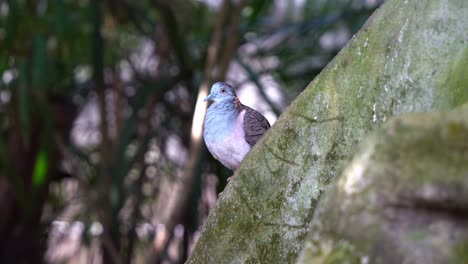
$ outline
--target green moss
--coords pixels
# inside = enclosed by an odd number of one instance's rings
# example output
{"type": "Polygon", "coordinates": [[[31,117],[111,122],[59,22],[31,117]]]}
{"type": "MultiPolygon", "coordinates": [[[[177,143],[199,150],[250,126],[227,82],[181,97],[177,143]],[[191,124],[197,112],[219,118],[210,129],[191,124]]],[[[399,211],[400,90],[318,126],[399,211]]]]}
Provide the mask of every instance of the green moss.
{"type": "Polygon", "coordinates": [[[408,238],[409,240],[414,242],[423,241],[423,240],[428,238],[428,234],[424,231],[418,230],[411,230],[408,234],[408,238]]]}
{"type": "Polygon", "coordinates": [[[306,248],[300,263],[340,263],[346,259],[351,260],[355,256],[367,256],[370,263],[428,263],[429,259],[435,263],[449,263],[454,257],[461,264],[460,248],[468,249],[466,242],[468,228],[461,223],[459,217],[465,212],[453,211],[466,209],[466,195],[460,195],[468,192],[466,177],[468,170],[468,155],[465,142],[468,137],[468,103],[466,105],[450,112],[407,114],[391,120],[366,138],[350,163],[321,200],[316,210],[306,245],[311,244],[316,246],[306,248]],[[460,237],[465,239],[460,244],[460,237]]]}
{"type": "MultiPolygon", "coordinates": [[[[369,20],[363,28],[279,118],[274,126],[247,156],[209,218],[189,263],[216,263],[248,260],[254,263],[262,263],[258,250],[268,252],[276,262],[291,263],[301,247],[306,228],[322,192],[336,174],[340,173],[343,162],[350,158],[358,144],[370,130],[376,129],[393,116],[411,112],[420,112],[450,109],[468,100],[468,82],[465,68],[467,57],[464,0],[446,1],[431,0],[415,1],[385,1],[382,6],[369,20]],[[279,243],[270,244],[274,233],[279,243]]],[[[388,152],[387,159],[404,174],[411,169],[404,164],[405,159],[412,159],[416,165],[420,159],[427,163],[427,168],[419,167],[420,175],[405,178],[412,188],[426,181],[423,172],[436,168],[435,163],[449,161],[455,166],[461,165],[460,153],[440,144],[443,137],[449,137],[456,141],[465,139],[462,128],[449,124],[437,140],[421,139],[416,143],[403,146],[395,140],[393,147],[402,147],[401,151],[388,152]],[[434,159],[427,155],[434,152],[438,153],[434,159]]],[[[365,189],[359,198],[361,205],[350,208],[357,213],[364,206],[375,202],[372,192],[365,189]]],[[[385,140],[391,140],[392,129],[398,132],[399,126],[395,123],[385,136],[385,140]]],[[[454,169],[449,168],[437,173],[451,178],[454,169]]],[[[329,217],[340,218],[342,202],[329,217]]],[[[392,187],[392,182],[387,181],[380,184],[381,189],[392,187]]],[[[408,138],[415,137],[419,133],[407,133],[408,138]]],[[[327,224],[331,218],[326,218],[322,223],[327,224]]]]}
{"type": "Polygon", "coordinates": [[[438,96],[442,97],[446,97],[445,103],[447,104],[447,107],[462,105],[464,103],[468,102],[468,74],[466,74],[466,66],[468,62],[468,48],[465,47],[467,43],[463,43],[464,48],[461,48],[453,57],[453,62],[443,75],[441,75],[445,77],[440,78],[438,96]],[[447,94],[445,91],[446,87],[452,87],[453,89],[452,93],[447,94]]]}
{"type": "Polygon", "coordinates": [[[453,259],[451,259],[451,263],[468,263],[468,239],[466,239],[462,241],[455,246],[455,252],[453,256],[453,259]]]}
{"type": "Polygon", "coordinates": [[[339,241],[333,249],[324,260],[323,264],[360,264],[361,262],[361,257],[357,252],[353,245],[345,241],[339,241]]]}
{"type": "Polygon", "coordinates": [[[337,244],[331,244],[325,240],[320,242],[309,245],[303,253],[299,260],[299,263],[308,264],[313,264],[317,263],[326,264],[358,264],[363,263],[360,261],[367,257],[361,255],[355,247],[350,243],[344,240],[339,241],[337,244]]]}

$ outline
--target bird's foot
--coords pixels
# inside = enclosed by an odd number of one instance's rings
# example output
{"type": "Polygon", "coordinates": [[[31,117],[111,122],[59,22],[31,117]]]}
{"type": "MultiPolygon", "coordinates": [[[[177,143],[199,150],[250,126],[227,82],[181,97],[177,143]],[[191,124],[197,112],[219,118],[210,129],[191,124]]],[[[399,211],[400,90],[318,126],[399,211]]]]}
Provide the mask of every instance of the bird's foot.
{"type": "MultiPolygon", "coordinates": [[[[232,179],[234,175],[231,176],[227,178],[227,182],[228,182],[232,179]]],[[[223,192],[219,192],[221,193],[218,193],[218,199],[220,197],[223,192]]]]}

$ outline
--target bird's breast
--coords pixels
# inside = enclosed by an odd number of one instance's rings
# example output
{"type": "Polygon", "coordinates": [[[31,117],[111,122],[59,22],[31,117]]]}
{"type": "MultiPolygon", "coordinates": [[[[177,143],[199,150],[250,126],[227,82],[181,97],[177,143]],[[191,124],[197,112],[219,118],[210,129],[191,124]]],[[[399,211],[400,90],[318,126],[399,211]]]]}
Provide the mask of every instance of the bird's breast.
{"type": "Polygon", "coordinates": [[[244,109],[233,120],[229,120],[228,116],[222,115],[216,116],[219,118],[210,118],[208,112],[205,120],[204,133],[204,137],[207,147],[211,154],[225,166],[232,170],[237,169],[240,163],[248,152],[251,147],[245,140],[245,134],[243,126],[243,121],[245,113],[244,109]]]}

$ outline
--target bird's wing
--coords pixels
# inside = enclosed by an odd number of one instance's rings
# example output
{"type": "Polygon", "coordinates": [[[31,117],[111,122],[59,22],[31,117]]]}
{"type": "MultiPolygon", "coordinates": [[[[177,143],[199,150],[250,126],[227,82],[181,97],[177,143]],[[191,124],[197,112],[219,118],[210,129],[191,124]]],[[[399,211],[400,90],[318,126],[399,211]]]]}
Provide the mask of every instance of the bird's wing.
{"type": "Polygon", "coordinates": [[[256,143],[270,127],[268,120],[261,114],[253,109],[244,105],[242,106],[246,111],[244,117],[244,121],[243,126],[245,133],[245,138],[248,143],[252,146],[256,144],[256,143]]]}

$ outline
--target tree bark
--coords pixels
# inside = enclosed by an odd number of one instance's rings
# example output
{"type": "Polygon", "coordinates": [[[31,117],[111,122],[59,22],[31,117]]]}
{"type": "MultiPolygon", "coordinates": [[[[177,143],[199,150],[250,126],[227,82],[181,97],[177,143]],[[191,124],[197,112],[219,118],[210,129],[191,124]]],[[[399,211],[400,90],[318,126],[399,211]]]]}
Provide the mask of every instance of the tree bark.
{"type": "Polygon", "coordinates": [[[344,161],[350,158],[356,146],[368,131],[378,127],[390,117],[404,113],[452,109],[468,100],[468,81],[465,69],[468,53],[466,42],[467,31],[464,1],[440,1],[436,0],[414,1],[394,1],[385,2],[369,19],[361,30],[280,117],[273,127],[245,158],[234,178],[228,185],[208,219],[188,263],[294,263],[301,249],[318,201],[328,185],[341,170],[344,161]]]}

